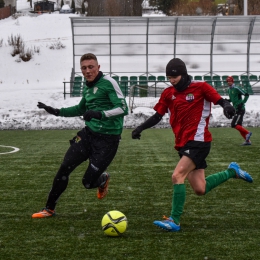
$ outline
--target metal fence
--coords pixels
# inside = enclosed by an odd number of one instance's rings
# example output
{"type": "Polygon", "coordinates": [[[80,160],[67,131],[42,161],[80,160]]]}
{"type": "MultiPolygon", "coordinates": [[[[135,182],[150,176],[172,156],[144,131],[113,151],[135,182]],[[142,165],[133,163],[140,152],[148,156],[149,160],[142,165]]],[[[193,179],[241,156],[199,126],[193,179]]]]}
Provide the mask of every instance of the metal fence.
{"type": "Polygon", "coordinates": [[[97,56],[103,72],[112,75],[116,75],[120,76],[125,75],[129,76],[134,75],[165,75],[165,67],[168,61],[174,57],[180,58],[184,60],[191,75],[198,75],[249,74],[260,74],[260,16],[232,16],[186,17],[182,16],[179,17],[71,17],[72,34],[73,44],[73,68],[72,70],[74,75],[81,74],[79,61],[81,56],[85,53],[92,52],[97,56]]]}

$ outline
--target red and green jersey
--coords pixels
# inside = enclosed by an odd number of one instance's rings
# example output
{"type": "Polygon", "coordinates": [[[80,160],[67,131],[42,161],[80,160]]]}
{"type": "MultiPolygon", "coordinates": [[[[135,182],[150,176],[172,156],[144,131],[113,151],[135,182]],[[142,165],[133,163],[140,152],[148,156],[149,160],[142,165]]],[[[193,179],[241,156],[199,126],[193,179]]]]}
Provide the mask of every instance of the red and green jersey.
{"type": "Polygon", "coordinates": [[[118,135],[122,133],[123,125],[123,120],[124,116],[128,114],[128,107],[126,101],[118,84],[115,80],[110,77],[111,76],[106,75],[101,77],[92,87],[85,86],[83,90],[83,96],[78,105],[66,108],[61,108],[59,116],[67,117],[82,116],[85,112],[89,110],[100,111],[102,114],[102,119],[94,119],[94,118],[89,121],[85,121],[85,124],[93,131],[97,133],[113,135],[118,135]]]}
{"type": "Polygon", "coordinates": [[[211,113],[211,101],[215,104],[221,99],[221,97],[214,88],[205,82],[201,81],[192,81],[188,88],[181,92],[179,92],[172,86],[164,90],[157,104],[155,105],[154,110],[163,115],[168,112],[170,120],[170,124],[175,135],[175,147],[178,151],[182,147],[189,141],[195,141],[208,142],[212,141],[212,136],[208,129],[209,120],[211,113]]]}

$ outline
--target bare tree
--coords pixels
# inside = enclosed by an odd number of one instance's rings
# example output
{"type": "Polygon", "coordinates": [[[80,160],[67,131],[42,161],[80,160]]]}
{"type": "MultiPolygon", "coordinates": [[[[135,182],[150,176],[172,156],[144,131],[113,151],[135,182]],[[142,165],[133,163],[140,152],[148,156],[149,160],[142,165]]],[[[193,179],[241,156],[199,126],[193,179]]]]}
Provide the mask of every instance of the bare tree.
{"type": "Polygon", "coordinates": [[[105,9],[108,16],[120,16],[120,2],[117,0],[107,0],[105,3],[105,9]]]}
{"type": "Polygon", "coordinates": [[[237,5],[236,12],[234,13],[238,14],[242,14],[244,9],[243,6],[244,8],[244,0],[237,0],[237,5]]]}
{"type": "MultiPolygon", "coordinates": [[[[229,11],[229,15],[243,15],[244,11],[244,0],[228,0],[229,11]]],[[[252,0],[248,1],[248,5],[247,7],[249,16],[250,15],[259,15],[260,13],[260,7],[259,0],[252,0]]]]}
{"type": "Polygon", "coordinates": [[[175,3],[174,7],[172,7],[169,11],[169,15],[192,15],[194,16],[207,14],[208,15],[216,15],[217,13],[217,6],[214,2],[206,0],[200,0],[199,2],[195,2],[186,0],[179,0],[179,1],[175,3]],[[198,13],[198,10],[202,11],[201,12],[201,14],[198,13]]]}
{"type": "Polygon", "coordinates": [[[260,15],[260,7],[259,0],[251,0],[249,1],[248,2],[248,14],[251,15],[260,15]]]}
{"type": "Polygon", "coordinates": [[[143,0],[88,0],[88,15],[91,16],[141,16],[142,14],[142,7],[141,5],[143,0]]]}
{"type": "Polygon", "coordinates": [[[88,16],[100,16],[104,15],[103,0],[88,0],[88,16]]]}
{"type": "Polygon", "coordinates": [[[136,16],[142,16],[142,4],[143,0],[133,0],[133,14],[131,15],[136,16]]]}

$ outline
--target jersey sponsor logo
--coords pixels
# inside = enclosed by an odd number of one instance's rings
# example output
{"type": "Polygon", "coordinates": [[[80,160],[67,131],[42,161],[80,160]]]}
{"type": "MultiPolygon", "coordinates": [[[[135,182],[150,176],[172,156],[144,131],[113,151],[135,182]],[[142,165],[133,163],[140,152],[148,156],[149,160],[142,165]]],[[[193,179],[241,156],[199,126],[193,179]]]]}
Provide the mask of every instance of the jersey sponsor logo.
{"type": "Polygon", "coordinates": [[[186,99],[188,102],[192,102],[194,100],[194,96],[191,92],[190,94],[187,94],[186,99]]]}

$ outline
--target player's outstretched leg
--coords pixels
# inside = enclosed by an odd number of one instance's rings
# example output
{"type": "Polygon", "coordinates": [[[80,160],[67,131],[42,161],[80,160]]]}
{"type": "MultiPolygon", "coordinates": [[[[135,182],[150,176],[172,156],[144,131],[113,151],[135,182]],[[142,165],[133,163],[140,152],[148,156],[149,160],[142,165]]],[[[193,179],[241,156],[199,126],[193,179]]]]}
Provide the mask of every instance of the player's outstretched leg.
{"type": "Polygon", "coordinates": [[[229,166],[227,167],[230,169],[234,169],[236,172],[236,178],[241,179],[250,183],[254,182],[253,181],[253,179],[250,174],[245,171],[242,170],[239,165],[235,162],[231,162],[229,166]]]}
{"type": "Polygon", "coordinates": [[[180,230],[180,223],[179,225],[175,224],[172,218],[170,217],[163,216],[163,218],[166,220],[159,221],[155,221],[152,223],[162,229],[167,230],[165,231],[175,232],[180,230]]]}

